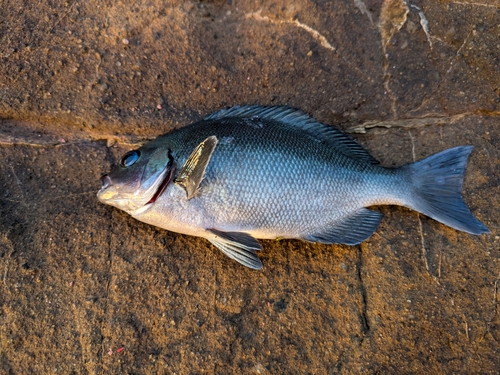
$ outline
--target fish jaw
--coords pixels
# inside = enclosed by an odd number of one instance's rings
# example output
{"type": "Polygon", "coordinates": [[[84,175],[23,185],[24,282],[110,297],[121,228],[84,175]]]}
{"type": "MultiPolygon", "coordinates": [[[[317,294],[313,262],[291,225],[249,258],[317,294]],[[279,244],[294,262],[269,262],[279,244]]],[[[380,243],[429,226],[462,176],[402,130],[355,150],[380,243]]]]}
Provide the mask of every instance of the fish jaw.
{"type": "Polygon", "coordinates": [[[114,184],[110,177],[105,174],[101,179],[103,185],[97,194],[98,200],[102,203],[114,206],[130,214],[137,211],[145,212],[158,198],[164,191],[167,185],[172,181],[175,170],[175,163],[168,163],[158,176],[151,176],[143,185],[149,186],[144,190],[138,188],[131,192],[125,189],[119,184],[114,184]]]}

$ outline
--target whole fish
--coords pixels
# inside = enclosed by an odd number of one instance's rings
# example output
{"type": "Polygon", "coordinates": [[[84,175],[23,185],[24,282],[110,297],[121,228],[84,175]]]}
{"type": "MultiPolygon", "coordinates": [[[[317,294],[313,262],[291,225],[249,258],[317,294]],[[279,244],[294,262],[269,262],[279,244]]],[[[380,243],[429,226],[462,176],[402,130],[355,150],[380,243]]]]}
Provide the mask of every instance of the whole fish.
{"type": "Polygon", "coordinates": [[[237,106],[216,112],[201,121],[161,136],[138,149],[125,154],[118,165],[101,178],[102,187],[97,195],[100,201],[123,210],[138,220],[172,231],[205,238],[231,258],[250,268],[259,269],[263,266],[255,252],[262,248],[256,239],[294,238],[312,242],[354,245],[363,242],[375,232],[383,216],[380,212],[365,208],[374,205],[401,205],[417,211],[453,228],[477,235],[490,231],[472,215],[462,198],[461,191],[467,159],[473,147],[466,146],[451,148],[420,161],[397,168],[384,168],[364,149],[350,137],[330,126],[318,122],[301,111],[286,106],[237,106]]]}

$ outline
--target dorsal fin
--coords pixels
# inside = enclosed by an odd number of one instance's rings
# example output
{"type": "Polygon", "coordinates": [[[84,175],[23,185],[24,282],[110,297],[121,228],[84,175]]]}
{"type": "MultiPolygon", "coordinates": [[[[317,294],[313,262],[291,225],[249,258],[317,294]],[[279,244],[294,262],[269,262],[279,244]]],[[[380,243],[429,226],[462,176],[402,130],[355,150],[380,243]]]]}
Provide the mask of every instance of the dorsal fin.
{"type": "Polygon", "coordinates": [[[260,119],[280,122],[284,124],[298,128],[304,131],[316,139],[329,144],[343,154],[349,157],[378,165],[378,161],[353,139],[336,128],[320,123],[310,116],[300,110],[286,106],[269,106],[247,105],[245,106],[236,106],[220,110],[204,118],[204,120],[218,120],[226,118],[241,118],[260,119]]]}

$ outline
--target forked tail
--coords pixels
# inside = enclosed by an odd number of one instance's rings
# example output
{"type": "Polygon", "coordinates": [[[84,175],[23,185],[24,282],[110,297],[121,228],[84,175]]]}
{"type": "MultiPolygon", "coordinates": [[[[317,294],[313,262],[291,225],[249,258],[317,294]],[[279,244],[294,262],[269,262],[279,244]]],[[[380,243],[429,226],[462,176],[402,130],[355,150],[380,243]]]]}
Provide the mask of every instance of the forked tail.
{"type": "Polygon", "coordinates": [[[403,167],[409,171],[415,188],[412,199],[412,208],[440,222],[456,229],[476,235],[490,232],[480,221],[475,218],[463,200],[461,193],[467,159],[473,148],[472,146],[462,146],[446,150],[425,159],[403,167]]]}

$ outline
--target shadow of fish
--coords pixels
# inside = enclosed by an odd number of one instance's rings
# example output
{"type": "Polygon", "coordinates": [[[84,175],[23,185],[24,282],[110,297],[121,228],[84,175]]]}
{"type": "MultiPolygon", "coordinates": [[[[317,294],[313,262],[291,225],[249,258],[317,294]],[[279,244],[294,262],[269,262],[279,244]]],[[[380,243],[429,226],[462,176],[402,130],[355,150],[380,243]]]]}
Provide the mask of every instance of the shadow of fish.
{"type": "Polygon", "coordinates": [[[477,235],[488,232],[487,228],[471,214],[461,195],[464,171],[472,146],[462,146],[449,149],[420,161],[397,168],[384,168],[353,139],[332,127],[320,123],[298,110],[287,107],[238,106],[219,111],[194,124],[161,136],[136,150],[128,152],[112,170],[101,178],[102,186],[97,195],[100,201],[123,210],[139,220],[171,231],[205,238],[231,258],[250,268],[259,269],[263,265],[255,253],[262,248],[256,239],[294,238],[328,244],[359,244],[371,236],[377,228],[383,216],[380,212],[365,208],[374,205],[399,205],[408,207],[456,229],[477,235]]]}

